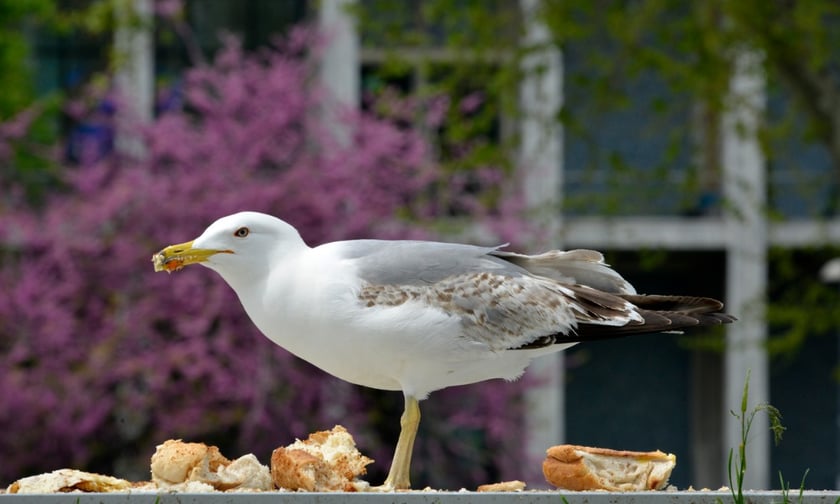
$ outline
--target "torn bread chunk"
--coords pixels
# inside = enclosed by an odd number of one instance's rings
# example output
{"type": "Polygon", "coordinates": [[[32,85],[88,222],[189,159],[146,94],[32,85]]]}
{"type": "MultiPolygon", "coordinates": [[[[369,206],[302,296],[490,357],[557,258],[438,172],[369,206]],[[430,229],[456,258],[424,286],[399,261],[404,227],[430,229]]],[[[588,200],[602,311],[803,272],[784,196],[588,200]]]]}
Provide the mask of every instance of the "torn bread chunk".
{"type": "Polygon", "coordinates": [[[151,460],[152,481],[160,488],[174,490],[205,488],[209,491],[252,490],[273,490],[269,468],[260,463],[252,453],[232,461],[223,456],[217,447],[199,443],[186,443],[180,440],[169,440],[158,446],[151,460]],[[208,487],[196,487],[196,482],[208,487]]]}
{"type": "Polygon", "coordinates": [[[370,484],[358,478],[366,473],[366,466],[374,461],[359,452],[352,437],[343,426],[338,425],[329,431],[321,431],[311,434],[305,441],[297,440],[289,446],[276,448],[271,457],[271,476],[276,487],[285,489],[322,492],[335,491],[362,491],[369,488],[370,484]]]}

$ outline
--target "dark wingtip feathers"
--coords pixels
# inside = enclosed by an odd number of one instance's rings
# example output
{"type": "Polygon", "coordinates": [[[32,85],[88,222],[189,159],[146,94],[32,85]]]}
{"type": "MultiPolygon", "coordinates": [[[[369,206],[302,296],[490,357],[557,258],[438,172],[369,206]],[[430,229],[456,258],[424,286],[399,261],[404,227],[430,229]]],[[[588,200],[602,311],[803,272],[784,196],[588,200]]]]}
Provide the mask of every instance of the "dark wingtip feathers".
{"type": "Polygon", "coordinates": [[[728,324],[737,321],[736,317],[720,311],[724,306],[722,302],[713,298],[684,296],[650,295],[619,295],[636,306],[645,322],[616,327],[582,323],[578,325],[577,334],[558,337],[557,342],[581,341],[619,337],[636,334],[663,332],[675,332],[694,327],[728,324]]]}

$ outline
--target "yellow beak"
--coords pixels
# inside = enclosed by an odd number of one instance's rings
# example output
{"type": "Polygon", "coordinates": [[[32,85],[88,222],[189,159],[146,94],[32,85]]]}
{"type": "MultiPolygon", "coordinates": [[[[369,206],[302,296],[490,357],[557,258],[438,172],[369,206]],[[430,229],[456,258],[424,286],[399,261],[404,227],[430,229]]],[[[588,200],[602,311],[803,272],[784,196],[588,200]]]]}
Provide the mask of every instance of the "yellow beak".
{"type": "Polygon", "coordinates": [[[168,246],[152,256],[152,260],[155,272],[165,271],[169,273],[180,270],[185,266],[206,261],[209,257],[218,253],[234,253],[230,250],[201,249],[193,248],[193,241],[168,246]]]}

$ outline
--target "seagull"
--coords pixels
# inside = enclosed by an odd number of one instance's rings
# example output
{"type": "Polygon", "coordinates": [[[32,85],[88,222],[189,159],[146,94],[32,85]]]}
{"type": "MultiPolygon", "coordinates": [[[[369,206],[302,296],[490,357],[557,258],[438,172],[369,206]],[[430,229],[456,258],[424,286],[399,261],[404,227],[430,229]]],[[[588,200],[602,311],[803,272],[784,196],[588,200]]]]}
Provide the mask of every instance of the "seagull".
{"type": "Polygon", "coordinates": [[[603,254],[591,250],[551,251],[532,256],[501,250],[505,245],[494,247],[427,241],[365,239],[333,242],[314,247],[308,246],[293,226],[273,216],[255,212],[241,212],[218,219],[193,241],[166,247],[152,256],[155,271],[173,272],[191,264],[200,264],[217,272],[235,292],[249,317],[265,336],[298,357],[347,382],[377,389],[402,391],[405,402],[401,430],[383,490],[409,489],[412,451],[420,419],[419,403],[435,390],[497,378],[518,379],[533,358],[567,349],[578,342],[652,332],[671,332],[697,325],[716,325],[735,321],[717,300],[703,297],[636,294],[634,287],[604,262],[603,254]]]}

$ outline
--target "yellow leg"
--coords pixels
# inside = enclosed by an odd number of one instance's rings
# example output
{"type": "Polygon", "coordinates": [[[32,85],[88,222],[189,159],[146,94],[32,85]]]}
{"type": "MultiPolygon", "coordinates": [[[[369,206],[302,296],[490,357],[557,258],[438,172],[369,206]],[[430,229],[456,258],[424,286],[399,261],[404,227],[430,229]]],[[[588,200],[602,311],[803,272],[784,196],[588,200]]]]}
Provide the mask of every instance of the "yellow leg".
{"type": "Polygon", "coordinates": [[[411,396],[405,395],[405,409],[401,419],[401,430],[394,456],[387,478],[381,489],[386,491],[410,489],[410,465],[414,443],[420,420],[420,412],[418,400],[411,396]]]}

